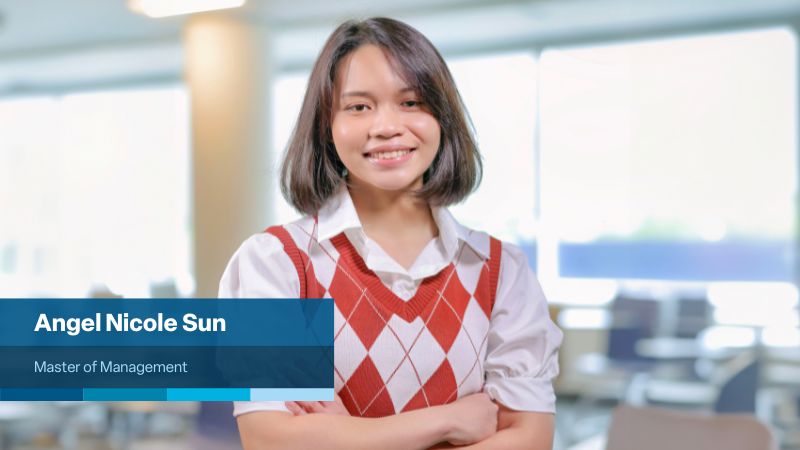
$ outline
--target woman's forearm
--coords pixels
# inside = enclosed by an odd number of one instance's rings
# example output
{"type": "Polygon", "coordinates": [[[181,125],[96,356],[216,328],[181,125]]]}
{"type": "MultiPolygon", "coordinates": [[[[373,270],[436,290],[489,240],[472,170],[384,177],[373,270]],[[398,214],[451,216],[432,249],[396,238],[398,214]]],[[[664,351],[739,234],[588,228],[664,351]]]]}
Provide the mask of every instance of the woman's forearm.
{"type": "Polygon", "coordinates": [[[429,449],[432,450],[457,449],[462,450],[552,450],[552,436],[539,436],[533,435],[527,430],[519,428],[510,428],[500,431],[488,438],[480,442],[466,446],[455,446],[445,443],[439,444],[429,449]]]}
{"type": "Polygon", "coordinates": [[[366,418],[327,414],[312,414],[297,416],[282,412],[259,412],[240,415],[238,421],[244,450],[299,449],[311,449],[316,450],[320,448],[351,450],[367,449],[394,450],[426,449],[439,442],[446,440],[449,430],[448,414],[443,414],[439,407],[432,407],[381,418],[366,418]]]}
{"type": "Polygon", "coordinates": [[[467,446],[453,446],[445,442],[433,446],[429,450],[457,449],[461,450],[552,450],[554,427],[554,415],[547,413],[523,412],[513,411],[501,405],[498,415],[498,431],[486,439],[467,446]]]}

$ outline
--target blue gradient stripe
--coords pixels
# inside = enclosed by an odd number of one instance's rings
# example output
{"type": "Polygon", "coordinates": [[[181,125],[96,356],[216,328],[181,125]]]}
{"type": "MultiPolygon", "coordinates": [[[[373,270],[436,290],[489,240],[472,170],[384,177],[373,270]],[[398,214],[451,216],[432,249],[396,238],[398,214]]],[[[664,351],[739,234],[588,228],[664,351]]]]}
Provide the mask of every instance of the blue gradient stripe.
{"type": "Polygon", "coordinates": [[[83,400],[88,401],[163,401],[167,400],[167,389],[161,388],[83,388],[83,400]]]}
{"type": "Polygon", "coordinates": [[[1,388],[0,393],[0,400],[5,401],[141,401],[332,401],[334,397],[334,389],[330,388],[197,388],[1,388]]]}
{"type": "Polygon", "coordinates": [[[2,388],[0,391],[0,400],[5,401],[78,401],[83,400],[83,389],[79,388],[2,388]]]}
{"type": "Polygon", "coordinates": [[[330,388],[253,388],[250,393],[252,401],[334,401],[334,389],[330,388]]]}
{"type": "Polygon", "coordinates": [[[171,401],[246,401],[250,400],[250,388],[168,388],[166,400],[171,401]]]}

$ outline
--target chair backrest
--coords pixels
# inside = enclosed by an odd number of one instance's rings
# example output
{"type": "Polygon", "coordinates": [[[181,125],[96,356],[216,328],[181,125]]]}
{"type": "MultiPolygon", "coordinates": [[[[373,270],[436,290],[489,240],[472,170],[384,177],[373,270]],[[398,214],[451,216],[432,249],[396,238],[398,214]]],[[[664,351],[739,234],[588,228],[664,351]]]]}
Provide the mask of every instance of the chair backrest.
{"type": "Polygon", "coordinates": [[[651,361],[639,355],[635,350],[636,344],[640,339],[654,337],[657,325],[659,313],[659,305],[657,301],[650,299],[624,297],[619,295],[611,304],[612,323],[609,330],[607,355],[610,360],[618,362],[639,363],[646,363],[651,361]]]}
{"type": "Polygon", "coordinates": [[[192,441],[193,443],[192,448],[196,450],[208,449],[221,450],[229,448],[241,448],[237,423],[232,413],[233,404],[230,402],[201,402],[197,416],[196,415],[195,431],[192,441]]]}
{"type": "Polygon", "coordinates": [[[713,408],[716,413],[743,413],[756,414],[756,398],[759,385],[760,371],[760,360],[751,352],[745,352],[724,366],[727,373],[723,373],[717,398],[713,408]]]}
{"type": "Polygon", "coordinates": [[[621,405],[614,409],[607,442],[606,450],[701,450],[714,449],[737,450],[777,450],[777,445],[769,428],[753,416],[745,415],[709,415],[647,407],[635,407],[628,405],[621,405]]]}
{"type": "Polygon", "coordinates": [[[677,300],[677,323],[674,332],[675,336],[681,338],[696,338],[701,331],[710,325],[711,308],[710,304],[706,298],[685,297],[677,300]]]}

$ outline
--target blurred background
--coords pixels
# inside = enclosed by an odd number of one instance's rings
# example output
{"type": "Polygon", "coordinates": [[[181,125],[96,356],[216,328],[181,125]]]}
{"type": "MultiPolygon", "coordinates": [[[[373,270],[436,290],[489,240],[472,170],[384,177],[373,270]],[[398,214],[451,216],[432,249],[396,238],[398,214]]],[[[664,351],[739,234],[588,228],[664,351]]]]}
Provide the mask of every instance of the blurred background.
{"type": "MultiPolygon", "coordinates": [[[[329,32],[344,19],[385,15],[406,21],[429,37],[445,56],[473,121],[487,171],[479,191],[451,211],[464,223],[522,246],[549,299],[552,315],[564,333],[555,449],[602,449],[615,404],[652,405],[711,414],[746,413],[767,424],[783,449],[800,448],[800,312],[798,308],[798,42],[800,0],[561,0],[557,1],[405,0],[250,0],[236,9],[163,17],[172,2],[161,0],[149,11],[146,0],[0,0],[0,297],[214,297],[226,262],[247,235],[296,217],[277,192],[276,168],[299,109],[310,67],[329,32]]],[[[0,449],[238,448],[228,403],[4,403],[0,403],[0,449]]],[[[211,8],[213,0],[180,2],[211,8]]]]}

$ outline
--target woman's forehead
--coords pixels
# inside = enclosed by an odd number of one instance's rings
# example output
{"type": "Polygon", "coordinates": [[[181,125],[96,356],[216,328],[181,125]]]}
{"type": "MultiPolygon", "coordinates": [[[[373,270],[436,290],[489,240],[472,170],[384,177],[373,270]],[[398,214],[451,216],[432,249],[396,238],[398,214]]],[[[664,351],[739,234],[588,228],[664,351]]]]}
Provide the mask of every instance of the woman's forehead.
{"type": "Polygon", "coordinates": [[[335,86],[338,96],[344,96],[355,93],[387,93],[400,94],[415,90],[405,79],[404,74],[398,70],[398,66],[387,51],[375,45],[364,45],[351,52],[339,63],[336,74],[335,86]]]}

